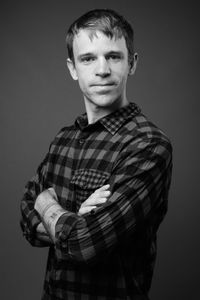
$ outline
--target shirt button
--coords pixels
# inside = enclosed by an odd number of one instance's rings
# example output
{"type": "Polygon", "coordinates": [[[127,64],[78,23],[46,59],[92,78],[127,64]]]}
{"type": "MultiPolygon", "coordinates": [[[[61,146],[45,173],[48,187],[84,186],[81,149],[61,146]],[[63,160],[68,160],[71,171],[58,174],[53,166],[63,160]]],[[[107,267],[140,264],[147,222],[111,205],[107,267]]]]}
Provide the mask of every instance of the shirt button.
{"type": "Polygon", "coordinates": [[[65,241],[67,238],[67,234],[64,232],[60,232],[59,237],[61,240],[61,241],[65,241]]]}
{"type": "Polygon", "coordinates": [[[80,146],[81,145],[86,141],[84,139],[80,139],[79,142],[80,146]]]}

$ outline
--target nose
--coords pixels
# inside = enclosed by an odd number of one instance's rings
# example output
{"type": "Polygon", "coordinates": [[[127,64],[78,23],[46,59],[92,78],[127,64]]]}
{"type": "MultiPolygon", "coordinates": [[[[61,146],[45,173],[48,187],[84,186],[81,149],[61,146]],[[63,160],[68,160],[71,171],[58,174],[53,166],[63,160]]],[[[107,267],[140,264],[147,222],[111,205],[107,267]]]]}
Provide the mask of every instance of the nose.
{"type": "Polygon", "coordinates": [[[96,70],[96,76],[99,76],[104,78],[109,76],[111,74],[111,70],[109,64],[109,63],[106,59],[105,57],[101,57],[103,58],[99,58],[96,70]]]}

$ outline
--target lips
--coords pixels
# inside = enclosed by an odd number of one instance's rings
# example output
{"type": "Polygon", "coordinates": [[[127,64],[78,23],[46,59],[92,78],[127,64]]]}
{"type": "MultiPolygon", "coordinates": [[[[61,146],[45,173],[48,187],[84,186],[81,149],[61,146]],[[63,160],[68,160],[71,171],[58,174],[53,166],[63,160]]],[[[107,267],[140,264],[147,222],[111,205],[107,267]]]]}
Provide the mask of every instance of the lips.
{"type": "Polygon", "coordinates": [[[96,83],[90,85],[92,86],[101,87],[112,86],[116,84],[114,82],[110,82],[108,83],[96,83]]]}

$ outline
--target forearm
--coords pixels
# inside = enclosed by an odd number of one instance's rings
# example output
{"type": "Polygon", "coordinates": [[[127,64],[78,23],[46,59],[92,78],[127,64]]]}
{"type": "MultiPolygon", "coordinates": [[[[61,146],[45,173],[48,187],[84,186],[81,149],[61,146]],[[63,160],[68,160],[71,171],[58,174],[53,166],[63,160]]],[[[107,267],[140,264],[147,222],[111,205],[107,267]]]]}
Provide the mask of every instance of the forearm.
{"type": "Polygon", "coordinates": [[[38,169],[34,177],[29,181],[27,183],[25,187],[24,194],[20,205],[21,213],[21,222],[20,222],[23,233],[23,234],[28,241],[29,241],[32,246],[41,247],[45,247],[46,245],[47,244],[40,240],[42,239],[38,239],[37,232],[37,226],[41,223],[41,219],[39,215],[35,209],[34,208],[35,201],[38,195],[41,193],[45,186],[45,163],[46,165],[45,159],[38,168],[38,169]]]}
{"type": "Polygon", "coordinates": [[[41,247],[45,247],[53,243],[53,242],[55,238],[53,233],[49,231],[50,229],[48,225],[49,225],[46,218],[41,218],[40,214],[38,212],[35,208],[35,204],[36,200],[34,198],[38,199],[37,198],[35,194],[29,190],[25,194],[21,203],[21,211],[22,215],[21,222],[21,226],[23,233],[23,234],[26,238],[31,244],[32,246],[41,247]]]}
{"type": "Polygon", "coordinates": [[[67,212],[60,217],[56,224],[56,244],[58,252],[62,259],[69,259],[89,263],[97,259],[104,253],[108,253],[121,242],[138,232],[141,227],[148,225],[156,229],[166,213],[167,201],[167,194],[169,187],[171,172],[171,157],[169,152],[163,147],[149,147],[137,157],[132,157],[125,153],[117,167],[109,181],[113,183],[111,189],[112,195],[106,204],[94,210],[93,214],[88,214],[83,217],[79,217],[75,214],[67,212]]]}
{"type": "MultiPolygon", "coordinates": [[[[130,201],[125,197],[121,197],[121,199],[117,199],[115,204],[110,202],[94,210],[92,214],[88,214],[84,216],[78,216],[74,213],[65,213],[59,218],[56,224],[56,243],[57,255],[62,259],[67,259],[82,263],[92,264],[101,257],[109,254],[122,240],[127,238],[136,231],[136,224],[143,221],[144,217],[141,215],[135,215],[130,201]],[[126,213],[122,214],[126,209],[126,213]]],[[[139,210],[141,210],[141,205],[138,201],[139,210]]],[[[116,197],[115,193],[112,197],[116,197]]],[[[136,206],[134,210],[138,210],[136,206]]]]}
{"type": "Polygon", "coordinates": [[[38,227],[38,233],[41,237],[41,233],[43,235],[48,234],[50,238],[54,243],[55,241],[55,226],[57,222],[61,215],[63,215],[66,211],[59,205],[57,201],[57,197],[55,191],[51,188],[49,188],[49,189],[42,192],[37,198],[35,202],[35,206],[34,207],[40,216],[43,226],[44,227],[38,227]]]}

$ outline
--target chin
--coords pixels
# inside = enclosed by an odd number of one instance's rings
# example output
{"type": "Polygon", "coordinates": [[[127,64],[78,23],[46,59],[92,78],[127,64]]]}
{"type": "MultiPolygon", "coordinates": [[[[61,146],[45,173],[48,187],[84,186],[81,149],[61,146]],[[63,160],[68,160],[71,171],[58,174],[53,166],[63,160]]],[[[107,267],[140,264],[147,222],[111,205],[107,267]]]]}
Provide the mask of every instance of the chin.
{"type": "Polygon", "coordinates": [[[120,105],[121,102],[119,97],[110,97],[109,95],[109,97],[105,95],[106,96],[101,95],[101,96],[94,99],[92,101],[95,105],[103,108],[116,106],[120,105]]]}

